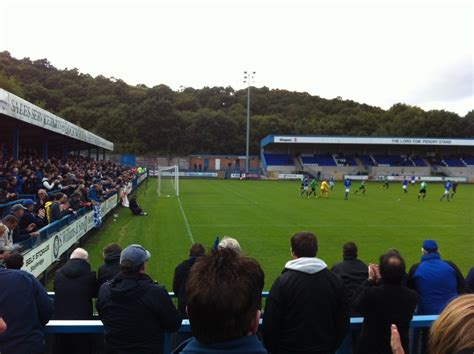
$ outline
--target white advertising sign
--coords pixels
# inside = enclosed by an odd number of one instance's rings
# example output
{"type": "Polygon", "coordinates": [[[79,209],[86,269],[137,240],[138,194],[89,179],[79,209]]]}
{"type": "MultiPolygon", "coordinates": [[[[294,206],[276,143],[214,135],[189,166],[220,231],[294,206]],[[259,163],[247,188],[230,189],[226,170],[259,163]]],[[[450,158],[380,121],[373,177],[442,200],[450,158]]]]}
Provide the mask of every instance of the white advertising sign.
{"type": "Polygon", "coordinates": [[[317,137],[287,136],[274,136],[274,143],[308,144],[306,143],[315,144],[345,144],[392,145],[440,145],[463,146],[474,146],[474,139],[460,139],[438,138],[411,138],[389,137],[385,138],[357,137],[327,137],[323,136],[317,137]]]}
{"type": "Polygon", "coordinates": [[[79,140],[104,148],[112,151],[114,147],[113,143],[71,123],[39,107],[34,105],[23,99],[0,88],[0,112],[6,115],[36,126],[79,140]]]}
{"type": "Polygon", "coordinates": [[[279,179],[292,180],[302,180],[304,176],[303,174],[279,174],[278,177],[279,179]]]}

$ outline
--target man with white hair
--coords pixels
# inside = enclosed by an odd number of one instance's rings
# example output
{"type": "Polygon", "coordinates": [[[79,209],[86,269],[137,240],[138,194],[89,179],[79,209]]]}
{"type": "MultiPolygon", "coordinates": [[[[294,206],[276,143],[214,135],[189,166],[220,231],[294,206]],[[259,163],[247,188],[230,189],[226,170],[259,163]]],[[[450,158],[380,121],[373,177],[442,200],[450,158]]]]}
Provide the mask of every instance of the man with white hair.
{"type": "MultiPolygon", "coordinates": [[[[88,261],[88,255],[87,251],[81,248],[76,248],[72,253],[69,260],[55,274],[54,288],[55,294],[53,318],[57,320],[88,320],[92,319],[93,313],[93,304],[92,300],[97,294],[97,288],[96,273],[91,271],[91,267],[88,261]]],[[[75,335],[64,334],[56,336],[55,353],[88,353],[91,349],[91,343],[89,335],[75,335]]]]}
{"type": "Polygon", "coordinates": [[[220,242],[218,245],[218,249],[229,248],[231,249],[240,255],[242,254],[242,252],[241,247],[239,243],[236,239],[226,236],[224,236],[224,237],[220,242]]]}

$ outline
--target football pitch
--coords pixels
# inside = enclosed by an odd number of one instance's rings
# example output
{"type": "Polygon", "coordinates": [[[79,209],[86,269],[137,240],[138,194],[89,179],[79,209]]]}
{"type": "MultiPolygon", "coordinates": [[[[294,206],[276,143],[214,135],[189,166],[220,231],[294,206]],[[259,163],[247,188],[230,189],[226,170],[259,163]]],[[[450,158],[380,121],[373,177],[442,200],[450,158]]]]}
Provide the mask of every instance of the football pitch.
{"type": "Polygon", "coordinates": [[[385,250],[395,246],[407,261],[407,269],[420,259],[422,240],[427,239],[437,240],[442,258],[454,261],[465,275],[470,267],[474,266],[474,185],[459,184],[457,194],[451,202],[439,201],[443,191],[442,184],[429,184],[426,200],[417,201],[418,185],[409,187],[407,195],[403,193],[401,183],[391,183],[389,189],[382,189],[380,183],[372,182],[366,184],[366,194],[353,195],[359,184],[354,181],[349,200],[344,200],[344,190],[341,182],[336,184],[328,199],[300,198],[298,181],[180,180],[180,197],[157,197],[157,179],[150,179],[138,189],[138,201],[149,216],[133,217],[128,209],[120,208],[113,212],[118,215],[115,222],[113,216],[107,218],[101,230],[92,234],[86,244],[93,269],[97,270],[102,263],[101,250],[107,243],[118,242],[123,246],[135,243],[141,244],[151,252],[152,256],[149,262],[147,272],[151,277],[171,290],[174,269],[182,260],[187,259],[190,246],[193,242],[203,243],[207,249],[211,248],[217,235],[235,237],[240,243],[244,254],[257,259],[265,270],[265,289],[269,290],[273,281],[290,258],[290,238],[296,231],[309,230],[317,235],[319,247],[318,256],[330,266],[342,259],[341,249],[344,242],[354,241],[359,249],[359,258],[366,262],[377,262],[378,258],[385,250]]]}

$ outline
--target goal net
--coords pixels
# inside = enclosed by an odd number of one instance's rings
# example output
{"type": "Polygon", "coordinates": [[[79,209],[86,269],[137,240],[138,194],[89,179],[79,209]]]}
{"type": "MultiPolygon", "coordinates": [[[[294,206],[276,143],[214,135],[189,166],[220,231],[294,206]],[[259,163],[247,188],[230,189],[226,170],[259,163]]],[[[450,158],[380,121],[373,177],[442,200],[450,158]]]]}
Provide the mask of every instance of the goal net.
{"type": "Polygon", "coordinates": [[[165,167],[158,167],[157,171],[157,175],[158,181],[157,190],[158,196],[163,197],[175,197],[179,196],[179,170],[178,166],[169,166],[165,167]]]}

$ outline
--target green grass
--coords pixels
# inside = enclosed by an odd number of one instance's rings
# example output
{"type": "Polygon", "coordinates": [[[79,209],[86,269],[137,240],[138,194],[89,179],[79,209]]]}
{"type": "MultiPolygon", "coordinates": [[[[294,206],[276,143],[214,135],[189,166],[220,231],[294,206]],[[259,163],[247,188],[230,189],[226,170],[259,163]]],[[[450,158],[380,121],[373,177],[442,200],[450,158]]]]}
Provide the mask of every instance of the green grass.
{"type": "MultiPolygon", "coordinates": [[[[474,264],[474,185],[459,185],[455,199],[448,203],[438,201],[443,191],[441,184],[429,184],[426,201],[418,201],[416,197],[418,186],[409,188],[409,193],[404,196],[400,183],[393,183],[388,190],[382,189],[378,183],[368,183],[366,195],[351,195],[348,201],[343,200],[343,186],[338,183],[328,199],[308,199],[299,197],[299,182],[280,181],[180,180],[181,198],[158,197],[156,191],[156,180],[150,179],[145,193],[145,184],[139,190],[139,202],[149,215],[145,217],[133,217],[128,209],[119,208],[117,222],[108,217],[101,231],[92,235],[86,245],[89,252],[93,269],[97,269],[102,263],[101,252],[103,247],[110,242],[118,242],[123,246],[133,243],[140,243],[152,253],[147,272],[170,290],[175,266],[187,257],[191,241],[179,204],[180,199],[194,240],[210,248],[216,236],[228,235],[238,239],[245,254],[255,258],[261,263],[266,275],[265,289],[269,289],[274,279],[281,271],[286,261],[290,259],[290,238],[296,231],[307,230],[316,233],[319,244],[318,256],[330,266],[341,260],[342,243],[353,240],[359,247],[359,258],[366,262],[377,262],[379,255],[389,248],[396,247],[406,259],[407,267],[420,260],[422,240],[429,238],[437,240],[442,257],[454,261],[465,274],[474,264]]],[[[354,183],[352,193],[356,190],[358,183],[354,183]]]]}

